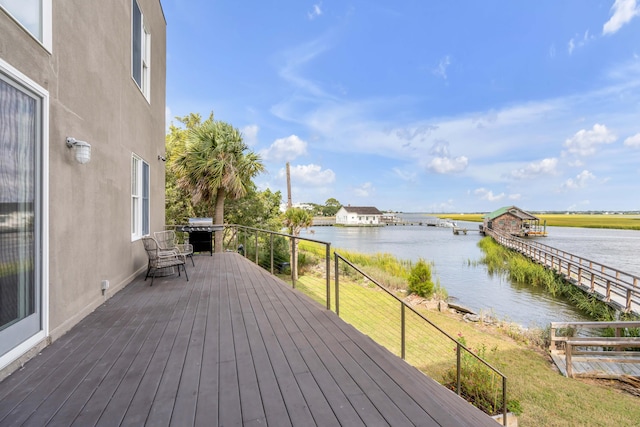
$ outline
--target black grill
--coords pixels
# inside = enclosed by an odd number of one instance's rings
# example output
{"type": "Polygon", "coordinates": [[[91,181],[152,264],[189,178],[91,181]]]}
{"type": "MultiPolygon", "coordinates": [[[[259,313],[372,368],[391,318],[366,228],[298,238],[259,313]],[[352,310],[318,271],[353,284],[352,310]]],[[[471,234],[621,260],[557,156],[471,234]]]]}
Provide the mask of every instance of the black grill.
{"type": "Polygon", "coordinates": [[[212,256],[213,253],[213,240],[212,236],[214,231],[218,231],[224,228],[221,226],[214,226],[213,223],[212,218],[190,218],[188,225],[177,226],[175,230],[189,233],[189,242],[193,247],[193,252],[204,252],[209,251],[212,256]]]}

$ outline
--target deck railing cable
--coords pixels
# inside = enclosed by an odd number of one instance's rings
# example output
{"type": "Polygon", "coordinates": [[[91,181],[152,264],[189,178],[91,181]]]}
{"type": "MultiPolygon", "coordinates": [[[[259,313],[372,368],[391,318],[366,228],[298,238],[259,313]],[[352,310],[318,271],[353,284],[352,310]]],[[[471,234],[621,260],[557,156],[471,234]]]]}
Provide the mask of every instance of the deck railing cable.
{"type": "Polygon", "coordinates": [[[435,380],[453,389],[459,395],[491,411],[503,414],[503,425],[507,424],[507,377],[464,344],[460,337],[456,339],[382,285],[364,271],[336,252],[334,253],[335,311],[339,316],[435,380]],[[479,382],[491,385],[493,401],[478,402],[484,398],[476,387],[479,382]],[[469,383],[465,384],[465,378],[469,383]]]}

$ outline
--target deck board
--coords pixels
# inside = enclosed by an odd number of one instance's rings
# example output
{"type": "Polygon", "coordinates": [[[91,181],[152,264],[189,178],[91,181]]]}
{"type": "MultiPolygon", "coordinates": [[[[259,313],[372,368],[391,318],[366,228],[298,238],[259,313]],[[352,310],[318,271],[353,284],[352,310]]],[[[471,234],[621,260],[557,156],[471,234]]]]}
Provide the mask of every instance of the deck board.
{"type": "Polygon", "coordinates": [[[307,297],[235,253],[195,256],[195,268],[188,265],[190,280],[175,276],[155,278],[153,288],[140,276],[16,372],[0,383],[0,425],[34,425],[211,426],[364,425],[495,426],[495,421],[401,360],[307,297]]]}
{"type": "MultiPolygon", "coordinates": [[[[588,377],[613,378],[618,378],[624,375],[636,376],[640,376],[640,360],[637,356],[624,362],[610,358],[605,355],[574,355],[572,358],[572,365],[573,375],[577,377],[581,376],[588,377]]],[[[561,374],[567,376],[566,365],[566,358],[564,354],[560,353],[552,353],[551,357],[561,374]]]]}

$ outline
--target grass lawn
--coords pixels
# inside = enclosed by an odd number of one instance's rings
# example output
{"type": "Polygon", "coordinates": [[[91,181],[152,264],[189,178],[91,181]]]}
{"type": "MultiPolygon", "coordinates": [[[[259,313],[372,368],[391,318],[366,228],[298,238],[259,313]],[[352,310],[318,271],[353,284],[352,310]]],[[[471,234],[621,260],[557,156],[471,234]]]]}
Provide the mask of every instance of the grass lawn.
{"type": "MultiPolygon", "coordinates": [[[[546,220],[548,226],[576,227],[589,228],[601,228],[624,229],[640,230],[640,215],[624,215],[584,214],[540,214],[532,213],[536,216],[541,219],[541,223],[546,220]]],[[[442,218],[447,218],[460,221],[482,222],[482,219],[485,214],[438,214],[437,217],[442,218]]]]}
{"type": "MultiPolygon", "coordinates": [[[[425,316],[452,337],[464,336],[468,346],[475,350],[484,346],[490,354],[489,361],[508,377],[508,399],[518,399],[523,411],[519,418],[519,426],[637,426],[640,422],[640,399],[603,382],[568,379],[557,372],[551,359],[541,350],[533,348],[513,339],[497,327],[465,323],[457,315],[430,310],[420,310],[425,316]]],[[[399,356],[400,341],[399,326],[400,321],[399,304],[393,298],[365,283],[340,277],[340,317],[399,356]]],[[[444,372],[455,365],[454,343],[431,327],[415,315],[407,315],[407,361],[418,367],[437,381],[441,381],[444,372]]],[[[296,287],[324,305],[326,295],[324,279],[309,274],[301,277],[296,287]]],[[[335,296],[332,294],[332,309],[335,310],[335,296]]]]}

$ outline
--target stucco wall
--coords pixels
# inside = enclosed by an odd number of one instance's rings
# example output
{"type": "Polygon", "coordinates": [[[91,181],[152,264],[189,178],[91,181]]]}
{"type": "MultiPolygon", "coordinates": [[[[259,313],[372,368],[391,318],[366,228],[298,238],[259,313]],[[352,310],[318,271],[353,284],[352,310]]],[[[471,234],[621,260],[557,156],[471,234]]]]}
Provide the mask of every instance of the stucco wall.
{"type": "Polygon", "coordinates": [[[87,0],[83,1],[55,0],[53,4],[53,45],[50,53],[0,10],[0,58],[49,91],[49,173],[47,178],[49,185],[49,322],[51,337],[56,339],[146,267],[146,258],[141,241],[131,241],[131,157],[133,151],[150,164],[150,230],[161,230],[164,223],[164,163],[156,159],[159,154],[164,154],[166,55],[166,25],[159,0],[138,0],[151,36],[151,86],[150,103],[146,100],[131,76],[131,0],[87,0]],[[73,152],[64,144],[67,135],[89,142],[92,147],[91,161],[83,166],[74,160],[73,152]],[[110,288],[104,297],[101,291],[101,280],[110,281],[110,288]]]}

